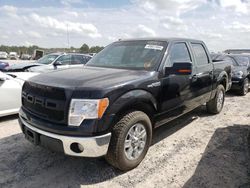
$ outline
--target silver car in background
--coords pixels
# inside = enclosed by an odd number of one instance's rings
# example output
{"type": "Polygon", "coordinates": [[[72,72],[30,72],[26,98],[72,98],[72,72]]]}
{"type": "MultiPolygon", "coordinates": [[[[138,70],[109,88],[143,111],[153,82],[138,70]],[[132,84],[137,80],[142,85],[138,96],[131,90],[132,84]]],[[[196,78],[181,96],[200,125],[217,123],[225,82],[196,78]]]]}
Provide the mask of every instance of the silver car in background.
{"type": "Polygon", "coordinates": [[[64,69],[72,67],[81,67],[87,63],[91,58],[91,55],[72,53],[52,53],[47,55],[46,55],[34,62],[17,63],[8,67],[5,71],[12,72],[38,72],[42,73],[43,72],[47,72],[59,69],[64,69]]]}
{"type": "Polygon", "coordinates": [[[8,53],[3,51],[0,51],[0,59],[7,59],[8,57],[8,53]]]}

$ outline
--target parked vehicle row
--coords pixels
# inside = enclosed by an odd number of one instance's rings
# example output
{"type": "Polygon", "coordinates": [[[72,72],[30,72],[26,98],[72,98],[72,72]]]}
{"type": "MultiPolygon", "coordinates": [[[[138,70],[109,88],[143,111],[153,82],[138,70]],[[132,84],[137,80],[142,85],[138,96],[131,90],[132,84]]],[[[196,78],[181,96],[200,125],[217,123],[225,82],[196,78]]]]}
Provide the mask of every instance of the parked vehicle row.
{"type": "Polygon", "coordinates": [[[80,67],[86,64],[91,58],[91,56],[83,54],[69,53],[53,53],[44,56],[35,62],[33,63],[28,62],[24,63],[17,63],[5,69],[5,71],[12,72],[39,72],[39,73],[51,71],[59,69],[64,69],[72,67],[80,67]]]}
{"type": "Polygon", "coordinates": [[[0,93],[5,103],[0,108],[0,115],[15,113],[21,100],[22,104],[19,114],[19,123],[25,138],[34,144],[42,146],[55,151],[61,151],[67,155],[83,157],[95,157],[104,156],[109,163],[120,170],[129,170],[135,168],[144,158],[151,144],[153,129],[162,125],[206,103],[207,111],[212,114],[219,114],[224,106],[225,92],[231,89],[239,89],[241,95],[246,95],[249,86],[245,80],[249,81],[249,57],[245,55],[231,55],[213,54],[211,57],[203,41],[178,38],[151,38],[143,39],[120,40],[109,45],[93,57],[85,54],[65,53],[54,53],[44,56],[34,63],[19,63],[6,68],[6,74],[0,73],[0,93]],[[15,101],[17,105],[7,103],[14,97],[20,101],[15,101]],[[15,96],[7,95],[11,87],[15,96]]]}
{"type": "Polygon", "coordinates": [[[0,59],[7,59],[8,57],[8,53],[6,52],[0,51],[0,59]]]}
{"type": "Polygon", "coordinates": [[[18,56],[17,52],[10,52],[9,54],[7,53],[8,52],[0,51],[0,59],[8,59],[8,58],[12,60],[17,60],[18,58],[18,56]]]}
{"type": "Polygon", "coordinates": [[[250,55],[242,54],[213,54],[213,60],[216,61],[225,61],[229,62],[232,66],[232,90],[236,90],[238,91],[240,95],[245,95],[247,94],[249,90],[250,72],[250,55]]]}
{"type": "Polygon", "coordinates": [[[61,151],[68,155],[84,157],[94,157],[105,156],[107,161],[112,165],[122,170],[129,170],[136,167],[144,158],[151,143],[153,129],[166,123],[184,114],[205,103],[209,113],[216,114],[220,113],[224,105],[225,93],[231,86],[231,64],[225,61],[213,63],[206,46],[202,41],[185,39],[173,39],[141,39],[118,41],[113,43],[97,54],[82,68],[74,68],[54,71],[36,76],[25,82],[22,92],[22,105],[19,115],[19,122],[26,139],[37,145],[45,146],[56,151],[61,151]]]}

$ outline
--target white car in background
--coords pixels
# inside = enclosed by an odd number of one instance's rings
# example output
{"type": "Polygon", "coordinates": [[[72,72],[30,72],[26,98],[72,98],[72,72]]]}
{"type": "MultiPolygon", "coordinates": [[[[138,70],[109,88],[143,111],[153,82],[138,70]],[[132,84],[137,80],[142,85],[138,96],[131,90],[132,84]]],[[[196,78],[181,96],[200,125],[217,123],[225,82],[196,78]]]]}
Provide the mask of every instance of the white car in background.
{"type": "Polygon", "coordinates": [[[17,60],[18,59],[18,55],[17,52],[10,52],[9,54],[9,58],[12,60],[17,60]]]}
{"type": "Polygon", "coordinates": [[[26,80],[33,76],[37,75],[37,73],[28,73],[30,72],[24,73],[10,73],[6,74],[2,72],[0,72],[0,117],[4,116],[18,113],[19,109],[21,105],[21,92],[22,86],[25,80],[26,80]]]}
{"type": "Polygon", "coordinates": [[[7,59],[8,57],[8,53],[3,51],[0,51],[0,59],[7,59]]]}

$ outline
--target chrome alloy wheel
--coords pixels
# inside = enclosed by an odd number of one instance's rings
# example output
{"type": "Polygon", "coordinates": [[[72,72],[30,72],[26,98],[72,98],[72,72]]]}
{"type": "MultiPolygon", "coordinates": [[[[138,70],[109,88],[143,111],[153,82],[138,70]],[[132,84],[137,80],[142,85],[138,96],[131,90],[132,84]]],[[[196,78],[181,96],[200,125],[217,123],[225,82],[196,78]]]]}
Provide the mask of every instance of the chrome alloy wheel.
{"type": "Polygon", "coordinates": [[[128,132],[125,138],[124,147],[124,151],[127,158],[127,159],[131,160],[135,160],[139,158],[143,151],[145,147],[147,139],[147,134],[146,129],[143,124],[139,123],[137,123],[131,127],[128,132]]]}
{"type": "Polygon", "coordinates": [[[221,110],[222,107],[224,102],[224,95],[223,91],[220,90],[218,94],[217,101],[217,109],[220,110],[221,110]]]}

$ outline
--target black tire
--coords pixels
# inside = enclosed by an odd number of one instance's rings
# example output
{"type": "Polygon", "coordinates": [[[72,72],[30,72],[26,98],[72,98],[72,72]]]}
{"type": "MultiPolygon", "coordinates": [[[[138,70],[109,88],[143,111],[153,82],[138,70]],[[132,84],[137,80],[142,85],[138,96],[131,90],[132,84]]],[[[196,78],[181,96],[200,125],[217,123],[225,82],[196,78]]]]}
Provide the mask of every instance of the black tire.
{"type": "Polygon", "coordinates": [[[239,92],[239,93],[241,96],[245,96],[248,92],[249,88],[249,82],[248,78],[245,78],[243,82],[243,84],[239,92]]]}
{"type": "Polygon", "coordinates": [[[217,88],[215,97],[213,99],[206,103],[206,107],[208,112],[212,114],[216,114],[220,113],[223,108],[224,104],[225,96],[225,89],[223,85],[219,85],[217,88]],[[219,102],[221,102],[221,105],[218,105],[219,102]],[[220,98],[221,96],[222,94],[222,99],[220,98]]]}
{"type": "Polygon", "coordinates": [[[112,133],[111,139],[107,155],[105,157],[108,163],[109,163],[113,166],[123,171],[131,170],[132,169],[139,165],[140,163],[144,158],[147,152],[150,145],[151,145],[152,135],[152,127],[150,119],[144,112],[138,111],[134,111],[127,114],[121,118],[119,122],[115,124],[113,128],[112,133]],[[130,129],[132,127],[138,123],[142,124],[146,131],[146,139],[144,148],[138,158],[133,160],[129,160],[126,156],[124,147],[125,141],[125,140],[130,129]]]}

